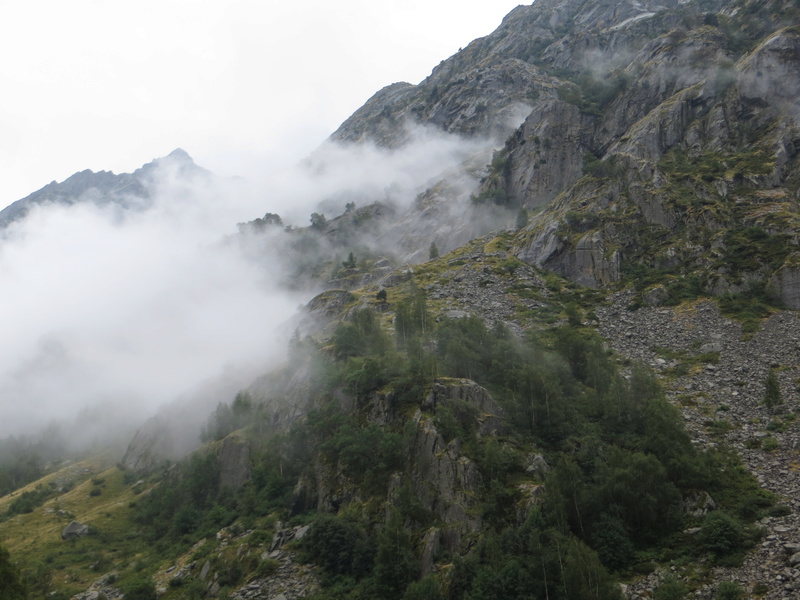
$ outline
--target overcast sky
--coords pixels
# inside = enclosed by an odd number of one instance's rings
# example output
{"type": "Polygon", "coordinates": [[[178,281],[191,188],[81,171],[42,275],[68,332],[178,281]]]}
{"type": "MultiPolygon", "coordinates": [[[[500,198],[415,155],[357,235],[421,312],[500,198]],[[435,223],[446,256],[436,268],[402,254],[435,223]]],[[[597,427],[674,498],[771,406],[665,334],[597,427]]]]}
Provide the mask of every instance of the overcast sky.
{"type": "Polygon", "coordinates": [[[26,2],[0,0],[0,166],[0,208],[55,180],[61,181],[80,169],[128,172],[180,146],[192,155],[196,162],[220,175],[247,175],[304,157],[377,90],[396,81],[420,82],[436,64],[473,40],[494,30],[518,0],[308,0],[299,3],[270,0],[140,0],[133,2],[102,0],[30,0],[26,2]]]}

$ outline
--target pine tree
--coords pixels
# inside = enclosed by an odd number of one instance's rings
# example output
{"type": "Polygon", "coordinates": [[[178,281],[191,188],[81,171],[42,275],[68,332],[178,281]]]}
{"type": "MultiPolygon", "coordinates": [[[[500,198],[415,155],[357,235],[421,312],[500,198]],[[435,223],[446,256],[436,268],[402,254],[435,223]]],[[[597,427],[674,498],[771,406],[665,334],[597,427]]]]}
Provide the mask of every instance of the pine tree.
{"type": "Polygon", "coordinates": [[[311,224],[311,228],[315,229],[320,230],[324,228],[327,222],[326,217],[322,213],[312,212],[310,219],[311,224]]]}
{"type": "Polygon", "coordinates": [[[435,242],[432,242],[429,248],[429,259],[432,260],[437,259],[439,256],[439,251],[437,246],[435,242]]]}

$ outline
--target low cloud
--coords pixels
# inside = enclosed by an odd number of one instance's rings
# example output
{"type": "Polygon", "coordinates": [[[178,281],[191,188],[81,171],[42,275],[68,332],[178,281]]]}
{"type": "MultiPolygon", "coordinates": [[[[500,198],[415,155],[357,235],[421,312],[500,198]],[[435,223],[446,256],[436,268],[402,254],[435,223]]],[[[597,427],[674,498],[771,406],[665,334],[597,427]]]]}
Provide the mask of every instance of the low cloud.
{"type": "Polygon", "coordinates": [[[121,412],[125,422],[142,417],[211,376],[242,378],[249,371],[263,370],[281,346],[275,328],[291,317],[302,299],[278,289],[269,271],[244,259],[235,247],[218,244],[220,237],[231,228],[236,214],[249,214],[252,207],[235,205],[236,197],[222,194],[220,188],[192,189],[171,180],[170,172],[157,184],[154,205],[146,211],[127,211],[121,219],[118,209],[90,204],[54,205],[38,208],[22,221],[14,224],[0,247],[0,274],[5,292],[0,296],[0,314],[5,315],[4,343],[0,352],[0,435],[25,433],[54,420],[72,420],[82,411],[111,405],[121,412]]]}
{"type": "Polygon", "coordinates": [[[0,244],[0,278],[3,282],[0,311],[5,316],[4,343],[0,352],[0,436],[31,433],[53,422],[75,423],[74,433],[89,441],[106,439],[121,427],[128,433],[162,406],[181,398],[203,397],[204,412],[280,362],[299,306],[310,300],[310,293],[289,292],[282,284],[288,268],[279,243],[263,245],[257,253],[246,244],[231,243],[237,224],[271,212],[280,214],[288,226],[305,227],[313,210],[338,216],[350,201],[359,205],[388,200],[401,211],[411,206],[416,197],[445,173],[456,171],[472,161],[475,174],[459,180],[458,191],[449,201],[466,202],[495,144],[490,140],[466,140],[419,129],[411,143],[395,152],[369,145],[346,147],[325,144],[303,165],[245,180],[189,179],[167,163],[157,173],[152,204],[144,210],[134,201],[129,209],[91,203],[39,206],[24,219],[10,226],[0,244]],[[219,390],[209,398],[208,389],[219,390]]]}

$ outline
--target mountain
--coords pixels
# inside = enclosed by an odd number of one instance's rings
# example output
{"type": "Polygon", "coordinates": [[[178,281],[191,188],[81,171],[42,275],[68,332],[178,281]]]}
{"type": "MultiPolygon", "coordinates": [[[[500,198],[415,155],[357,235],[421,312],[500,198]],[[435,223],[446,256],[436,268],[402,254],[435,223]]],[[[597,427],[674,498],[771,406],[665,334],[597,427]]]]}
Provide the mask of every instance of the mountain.
{"type": "Polygon", "coordinates": [[[330,148],[399,157],[425,140],[455,137],[467,150],[407,188],[417,194],[410,203],[368,193],[321,199],[310,227],[291,227],[274,212],[244,224],[225,244],[241,244],[255,261],[285,263],[287,286],[318,292],[303,310],[285,358],[209,416],[198,449],[177,463],[165,461],[171,425],[156,419],[141,429],[116,468],[107,457],[51,466],[46,476],[0,499],[0,531],[36,596],[206,598],[566,599],[795,597],[800,589],[800,480],[797,475],[800,318],[798,199],[800,10],[793,2],[740,0],[626,1],[540,0],[512,11],[497,30],[444,61],[421,84],[396,83],[378,92],[337,130],[309,163],[309,173],[334,168],[330,148]]]}
{"type": "Polygon", "coordinates": [[[36,207],[51,205],[62,205],[66,206],[83,203],[91,203],[98,206],[117,206],[123,209],[142,208],[147,207],[160,177],[168,171],[187,181],[211,176],[209,172],[196,165],[188,153],[181,149],[176,149],[167,156],[153,160],[132,173],[115,174],[109,171],[94,172],[87,170],[76,173],[60,183],[54,181],[26,197],[10,204],[0,212],[0,230],[24,218],[36,207]]]}
{"type": "Polygon", "coordinates": [[[534,219],[516,254],[525,262],[551,270],[579,284],[595,287],[619,282],[628,272],[662,271],[697,277],[703,291],[719,295],[745,292],[751,283],[764,284],[787,307],[800,308],[797,264],[797,158],[798,8],[787,2],[540,2],[513,10],[498,29],[442,63],[420,85],[396,84],[378,92],[331,137],[344,143],[370,139],[390,146],[403,143],[404,130],[396,125],[410,120],[472,137],[501,129],[511,112],[526,112],[525,122],[510,135],[486,177],[478,199],[529,210],[547,209],[534,219]]]}

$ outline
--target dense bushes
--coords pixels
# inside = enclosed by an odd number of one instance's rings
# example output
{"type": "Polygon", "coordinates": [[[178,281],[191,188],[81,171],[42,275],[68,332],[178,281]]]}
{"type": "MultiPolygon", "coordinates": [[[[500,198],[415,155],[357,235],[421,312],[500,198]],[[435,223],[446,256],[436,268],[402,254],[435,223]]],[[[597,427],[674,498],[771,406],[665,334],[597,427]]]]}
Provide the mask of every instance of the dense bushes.
{"type": "Polygon", "coordinates": [[[4,548],[0,546],[0,597],[4,600],[25,600],[27,597],[27,589],[23,581],[18,568],[12,562],[8,551],[4,548]]]}
{"type": "Polygon", "coordinates": [[[49,489],[37,484],[36,489],[24,492],[11,503],[7,511],[8,516],[19,514],[28,514],[33,512],[36,508],[40,506],[49,498],[54,495],[54,488],[49,489]]]}
{"type": "Polygon", "coordinates": [[[137,578],[122,586],[124,595],[126,600],[156,600],[158,596],[154,584],[148,578],[137,578]]]}
{"type": "Polygon", "coordinates": [[[214,453],[196,453],[180,465],[166,472],[155,489],[136,502],[134,513],[135,522],[146,527],[148,537],[156,541],[163,538],[175,541],[181,540],[185,535],[187,541],[193,541],[209,533],[213,533],[233,520],[235,500],[219,487],[219,461],[214,453]]]}
{"type": "Polygon", "coordinates": [[[484,598],[502,598],[506,600],[528,600],[534,598],[549,598],[553,600],[615,600],[621,598],[620,592],[591,549],[574,536],[566,535],[547,525],[541,514],[535,511],[521,527],[509,527],[499,533],[488,533],[479,543],[475,551],[466,557],[456,559],[451,584],[451,598],[462,598],[469,600],[484,598]]]}
{"type": "MultiPolygon", "coordinates": [[[[423,596],[442,597],[443,591],[431,577],[418,582],[418,544],[426,528],[436,524],[436,514],[421,504],[404,466],[404,422],[420,404],[435,376],[468,377],[487,387],[509,417],[503,438],[477,436],[481,415],[475,405],[462,399],[439,403],[429,416],[446,441],[459,440],[460,453],[473,461],[482,475],[477,500],[483,525],[475,551],[464,557],[454,556],[448,600],[488,598],[619,599],[608,570],[629,572],[635,559],[665,550],[720,562],[736,554],[754,538],[741,519],[755,518],[767,501],[727,457],[702,454],[692,445],[677,411],[668,403],[653,373],[634,365],[623,378],[599,337],[581,329],[578,308],[567,309],[568,324],[517,340],[499,323],[490,329],[475,316],[435,323],[428,313],[424,294],[412,286],[396,304],[394,344],[383,329],[377,313],[367,309],[354,310],[350,321],[337,326],[328,347],[309,346],[317,371],[313,386],[317,408],[283,433],[251,434],[253,477],[234,498],[220,487],[214,455],[198,455],[182,465],[137,507],[137,520],[168,539],[185,541],[241,518],[263,516],[277,510],[286,515],[313,510],[319,472],[330,472],[343,491],[339,514],[312,516],[310,530],[302,544],[304,555],[323,569],[325,588],[318,598],[368,597],[412,600],[423,596]],[[708,490],[726,511],[713,512],[702,524],[699,544],[685,544],[677,533],[688,523],[680,503],[685,492],[708,490]],[[542,495],[522,528],[519,524],[523,496],[518,483],[526,478],[523,460],[532,448],[544,453],[550,467],[542,495]],[[387,408],[388,424],[371,424],[359,410],[378,389],[387,408]],[[393,473],[397,473],[388,521],[384,509],[393,473]],[[344,412],[341,391],[347,391],[356,408],[344,412]]],[[[260,409],[244,394],[229,407],[221,404],[207,429],[213,439],[258,418],[260,409]]]]}
{"type": "Polygon", "coordinates": [[[376,527],[369,523],[362,523],[346,517],[323,514],[315,518],[308,533],[302,540],[301,547],[307,559],[315,562],[323,571],[323,583],[329,588],[352,588],[357,586],[362,595],[390,600],[400,598],[408,585],[415,579],[418,566],[412,547],[410,534],[397,514],[393,514],[383,526],[376,527]]]}
{"type": "Polygon", "coordinates": [[[385,491],[389,474],[402,466],[402,440],[399,434],[386,431],[374,424],[362,428],[358,428],[349,423],[345,423],[327,440],[319,447],[322,455],[341,467],[342,473],[350,478],[366,491],[374,493],[385,491]]]}
{"type": "MultiPolygon", "coordinates": [[[[680,504],[684,492],[703,489],[719,495],[719,499],[736,510],[741,500],[727,501],[734,488],[741,497],[756,498],[734,467],[724,466],[717,457],[699,452],[691,443],[677,411],[667,401],[653,373],[635,366],[627,379],[620,376],[598,337],[574,328],[559,326],[540,338],[517,342],[498,326],[489,331],[478,318],[444,322],[437,332],[437,355],[441,370],[454,375],[471,376],[489,387],[506,408],[518,436],[548,450],[553,467],[546,480],[542,519],[562,535],[574,535],[597,552],[603,564],[612,569],[627,569],[635,552],[663,544],[686,520],[680,504]]],[[[733,554],[746,543],[745,536],[726,535],[716,526],[703,548],[719,556],[733,554]]],[[[437,422],[443,433],[469,439],[471,431],[444,411],[437,411],[437,422]]],[[[494,477],[485,494],[490,508],[492,497],[510,483],[510,477],[494,477]]],[[[485,516],[497,527],[510,524],[512,517],[488,510],[485,516]]],[[[484,474],[497,471],[480,465],[484,474]]]]}

